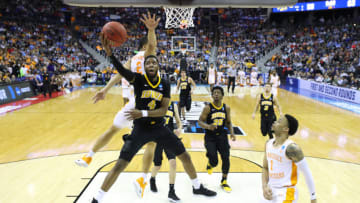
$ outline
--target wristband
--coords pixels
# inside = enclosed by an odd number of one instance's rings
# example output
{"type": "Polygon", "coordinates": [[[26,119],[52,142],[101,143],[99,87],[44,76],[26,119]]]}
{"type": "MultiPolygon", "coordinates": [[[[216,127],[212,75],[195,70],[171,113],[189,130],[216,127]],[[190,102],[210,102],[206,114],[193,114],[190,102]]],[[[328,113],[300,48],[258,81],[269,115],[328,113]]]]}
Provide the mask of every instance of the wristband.
{"type": "Polygon", "coordinates": [[[148,111],[144,110],[140,111],[142,112],[142,117],[148,117],[148,111]]]}

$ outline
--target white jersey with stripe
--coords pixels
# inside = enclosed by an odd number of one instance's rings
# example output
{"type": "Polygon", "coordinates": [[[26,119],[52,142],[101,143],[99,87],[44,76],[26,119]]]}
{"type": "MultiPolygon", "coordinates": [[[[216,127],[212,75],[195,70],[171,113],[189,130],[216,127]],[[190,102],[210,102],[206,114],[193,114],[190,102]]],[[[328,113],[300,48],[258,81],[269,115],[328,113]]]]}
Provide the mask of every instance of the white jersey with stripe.
{"type": "Polygon", "coordinates": [[[216,79],[215,76],[215,68],[209,68],[209,74],[208,78],[209,76],[208,80],[209,84],[214,84],[216,79]]]}
{"type": "Polygon", "coordinates": [[[273,145],[275,138],[268,140],[266,147],[266,155],[268,163],[269,179],[269,186],[273,188],[278,188],[294,186],[298,183],[298,169],[295,163],[286,156],[286,150],[288,145],[295,142],[288,139],[279,147],[275,148],[273,145]]]}
{"type": "Polygon", "coordinates": [[[144,66],[144,62],[145,58],[144,57],[145,51],[139,51],[136,55],[131,58],[131,71],[137,73],[143,74],[145,73],[144,66]]]}
{"type": "Polygon", "coordinates": [[[275,76],[271,75],[270,78],[270,82],[272,85],[272,87],[278,87],[279,85],[279,76],[277,75],[275,76]]]}
{"type": "MultiPolygon", "coordinates": [[[[132,72],[144,74],[145,73],[144,66],[144,57],[145,51],[139,51],[136,55],[131,58],[131,65],[130,69],[132,72]]],[[[128,81],[124,78],[121,79],[122,88],[132,88],[132,87],[128,81]]]]}

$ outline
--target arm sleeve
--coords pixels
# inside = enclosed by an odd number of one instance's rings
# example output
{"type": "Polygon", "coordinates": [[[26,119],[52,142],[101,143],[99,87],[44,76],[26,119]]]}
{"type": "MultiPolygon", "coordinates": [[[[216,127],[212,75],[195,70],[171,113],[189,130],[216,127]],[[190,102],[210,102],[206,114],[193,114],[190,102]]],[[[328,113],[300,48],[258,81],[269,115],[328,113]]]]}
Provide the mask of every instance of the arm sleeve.
{"type": "Polygon", "coordinates": [[[169,81],[166,81],[164,84],[164,97],[166,98],[170,98],[171,94],[170,95],[171,91],[170,85],[169,81]]]}
{"type": "Polygon", "coordinates": [[[128,81],[131,83],[133,83],[135,78],[135,73],[134,73],[131,71],[127,69],[118,61],[114,55],[112,55],[111,54],[110,59],[111,62],[119,73],[120,74],[128,81]]]}
{"type": "Polygon", "coordinates": [[[306,183],[308,187],[310,193],[311,199],[312,200],[316,199],[315,188],[315,187],[312,175],[307,163],[305,159],[305,158],[300,161],[296,163],[297,167],[301,170],[305,177],[306,183]]]}

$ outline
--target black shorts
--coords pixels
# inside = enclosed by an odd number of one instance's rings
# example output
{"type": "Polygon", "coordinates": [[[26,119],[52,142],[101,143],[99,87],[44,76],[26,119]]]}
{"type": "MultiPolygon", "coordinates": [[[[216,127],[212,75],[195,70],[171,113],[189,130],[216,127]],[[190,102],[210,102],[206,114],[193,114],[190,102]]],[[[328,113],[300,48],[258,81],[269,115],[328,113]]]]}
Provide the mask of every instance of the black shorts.
{"type": "Polygon", "coordinates": [[[276,120],[276,116],[271,116],[273,117],[267,117],[269,118],[263,117],[261,117],[261,131],[263,136],[266,136],[267,134],[271,135],[272,133],[272,125],[276,120]]]}
{"type": "Polygon", "coordinates": [[[189,111],[190,111],[191,107],[191,101],[192,103],[191,96],[192,95],[180,95],[180,108],[186,107],[186,110],[189,111]]]}
{"type": "Polygon", "coordinates": [[[127,137],[123,146],[120,153],[120,158],[130,162],[131,160],[140,149],[144,145],[149,142],[154,141],[165,149],[177,156],[185,152],[185,148],[183,144],[179,138],[165,126],[160,126],[156,128],[147,128],[143,126],[135,124],[130,136],[127,137]]]}
{"type": "Polygon", "coordinates": [[[217,152],[224,156],[229,156],[230,154],[230,147],[227,133],[224,133],[220,135],[205,135],[205,146],[207,153],[207,157],[211,156],[211,154],[217,154],[217,152]]]}
{"type": "Polygon", "coordinates": [[[164,151],[168,159],[168,160],[175,159],[176,155],[167,149],[164,149],[164,146],[163,146],[159,144],[157,144],[154,155],[154,159],[153,161],[155,166],[160,166],[162,165],[163,155],[163,151],[164,151]]]}

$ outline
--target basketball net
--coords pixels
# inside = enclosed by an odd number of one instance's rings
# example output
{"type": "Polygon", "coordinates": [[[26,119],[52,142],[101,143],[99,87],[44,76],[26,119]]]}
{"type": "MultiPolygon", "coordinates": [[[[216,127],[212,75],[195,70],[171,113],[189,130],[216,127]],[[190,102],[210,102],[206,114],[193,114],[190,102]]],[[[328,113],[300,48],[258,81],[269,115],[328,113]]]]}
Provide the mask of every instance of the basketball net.
{"type": "Polygon", "coordinates": [[[171,8],[167,7],[166,9],[165,7],[166,19],[165,29],[175,28],[179,28],[184,29],[190,27],[194,27],[193,20],[192,18],[195,8],[171,8]]]}
{"type": "Polygon", "coordinates": [[[180,50],[183,55],[185,55],[187,49],[185,48],[181,48],[181,50],[180,50]]]}

